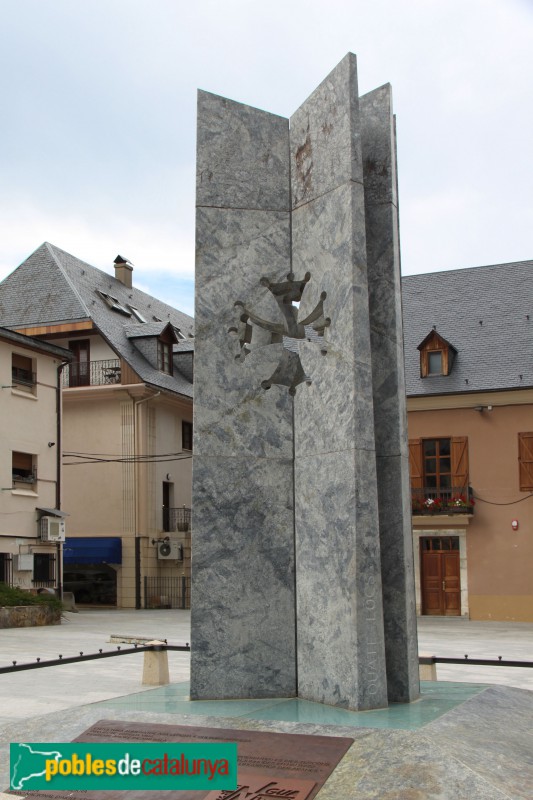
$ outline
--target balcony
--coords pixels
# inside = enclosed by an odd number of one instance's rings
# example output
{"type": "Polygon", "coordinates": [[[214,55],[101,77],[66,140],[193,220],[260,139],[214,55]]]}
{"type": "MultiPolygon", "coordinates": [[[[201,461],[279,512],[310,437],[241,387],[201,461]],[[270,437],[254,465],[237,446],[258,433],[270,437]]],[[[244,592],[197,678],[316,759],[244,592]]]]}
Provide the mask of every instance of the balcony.
{"type": "Polygon", "coordinates": [[[412,511],[413,515],[443,515],[465,514],[472,515],[475,503],[471,487],[468,487],[466,492],[464,487],[454,487],[446,489],[437,489],[433,487],[425,487],[418,489],[412,489],[412,511]]]}
{"type": "Polygon", "coordinates": [[[62,374],[62,384],[65,388],[70,387],[70,388],[86,386],[99,386],[113,384],[120,384],[121,380],[121,368],[119,359],[107,359],[103,360],[82,362],[72,362],[65,368],[62,374]]]}
{"type": "Polygon", "coordinates": [[[191,509],[184,506],[180,508],[175,508],[163,507],[163,531],[168,532],[173,532],[177,531],[182,532],[186,532],[190,530],[191,516],[191,509]]]}

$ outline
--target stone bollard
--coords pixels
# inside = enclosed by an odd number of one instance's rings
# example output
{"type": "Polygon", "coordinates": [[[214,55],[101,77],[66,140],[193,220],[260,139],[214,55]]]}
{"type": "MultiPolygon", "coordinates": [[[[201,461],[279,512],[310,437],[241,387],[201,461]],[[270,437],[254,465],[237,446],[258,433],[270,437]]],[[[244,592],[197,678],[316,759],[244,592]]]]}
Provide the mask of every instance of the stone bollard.
{"type": "Polygon", "coordinates": [[[154,646],[155,649],[151,651],[145,651],[144,657],[142,685],[165,685],[169,683],[168,653],[164,648],[165,643],[156,639],[152,641],[146,642],[146,646],[154,646]]]}
{"type": "Polygon", "coordinates": [[[419,673],[420,680],[425,681],[437,681],[437,674],[436,663],[429,660],[434,658],[434,656],[426,654],[420,654],[419,673]]]}

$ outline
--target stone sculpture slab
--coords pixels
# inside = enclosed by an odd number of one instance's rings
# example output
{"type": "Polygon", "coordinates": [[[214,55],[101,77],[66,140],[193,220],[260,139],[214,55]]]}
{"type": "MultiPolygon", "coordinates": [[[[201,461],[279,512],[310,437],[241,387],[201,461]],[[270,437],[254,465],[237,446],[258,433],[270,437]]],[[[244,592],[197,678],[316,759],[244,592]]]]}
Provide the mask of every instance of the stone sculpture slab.
{"type": "Polygon", "coordinates": [[[201,91],[198,104],[196,318],[194,419],[191,698],[198,699],[296,696],[354,710],[385,707],[389,701],[409,702],[419,696],[403,368],[395,133],[389,85],[358,98],[356,57],[349,53],[289,120],[201,91]]]}

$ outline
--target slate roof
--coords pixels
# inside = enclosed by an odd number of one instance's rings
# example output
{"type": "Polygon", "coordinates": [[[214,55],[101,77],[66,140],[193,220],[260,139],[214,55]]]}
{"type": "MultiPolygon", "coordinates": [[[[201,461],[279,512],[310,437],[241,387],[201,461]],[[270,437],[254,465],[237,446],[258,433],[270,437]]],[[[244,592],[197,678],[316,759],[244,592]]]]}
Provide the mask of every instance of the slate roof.
{"type": "Polygon", "coordinates": [[[525,388],[533,387],[533,261],[517,262],[403,277],[402,284],[406,386],[408,396],[436,395],[525,388]],[[420,354],[417,348],[434,327],[457,351],[451,375],[420,378],[420,354]]]}
{"type": "Polygon", "coordinates": [[[133,305],[149,323],[170,323],[186,337],[194,335],[194,322],[192,318],[136,288],[128,288],[113,276],[86,263],[49,243],[44,243],[0,284],[0,326],[21,328],[41,325],[92,320],[103,337],[118,355],[125,360],[144,382],[160,389],[192,397],[192,382],[176,368],[174,375],[170,376],[154,368],[127,337],[126,329],[135,326],[137,322],[134,316],[129,317],[110,308],[97,291],[113,296],[122,306],[133,305]]]}

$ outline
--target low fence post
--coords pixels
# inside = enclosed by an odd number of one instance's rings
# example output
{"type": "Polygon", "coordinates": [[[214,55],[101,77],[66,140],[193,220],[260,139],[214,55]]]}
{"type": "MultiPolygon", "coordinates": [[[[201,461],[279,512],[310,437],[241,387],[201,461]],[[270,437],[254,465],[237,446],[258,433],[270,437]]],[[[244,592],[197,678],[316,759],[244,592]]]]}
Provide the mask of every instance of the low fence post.
{"type": "Polygon", "coordinates": [[[425,681],[437,681],[437,672],[435,660],[435,657],[427,654],[420,654],[419,661],[419,679],[425,681]]]}
{"type": "Polygon", "coordinates": [[[164,641],[154,640],[146,643],[145,645],[154,649],[145,651],[144,656],[143,673],[142,684],[157,686],[169,684],[169,679],[168,656],[164,641]]]}

